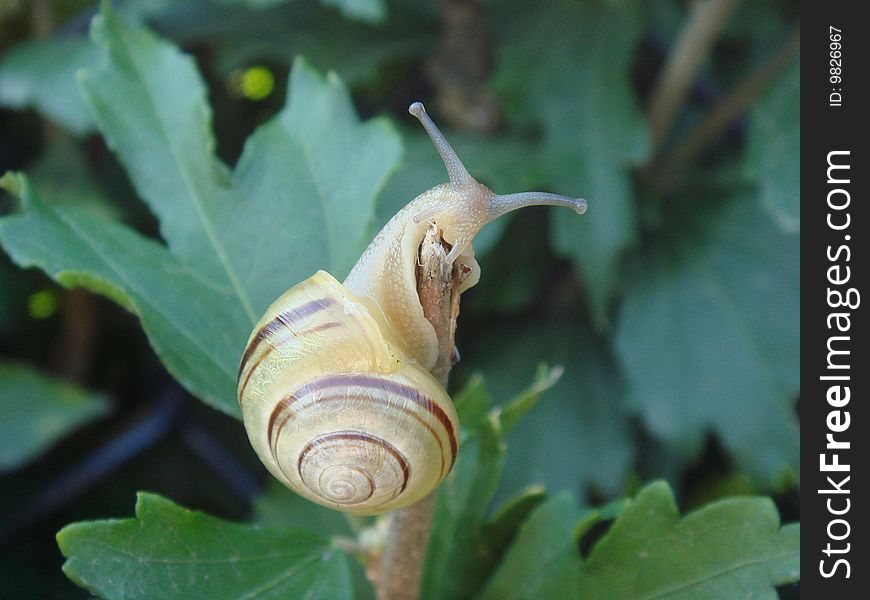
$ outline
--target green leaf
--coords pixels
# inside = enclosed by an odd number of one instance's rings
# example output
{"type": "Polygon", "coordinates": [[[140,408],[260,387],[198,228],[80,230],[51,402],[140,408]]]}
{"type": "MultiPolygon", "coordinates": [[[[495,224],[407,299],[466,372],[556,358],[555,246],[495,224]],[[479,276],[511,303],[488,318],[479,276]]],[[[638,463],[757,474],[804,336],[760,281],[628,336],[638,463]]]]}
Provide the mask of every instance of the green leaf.
{"type": "Polygon", "coordinates": [[[491,401],[485,385],[485,379],[479,374],[474,374],[462,388],[452,396],[462,428],[474,429],[480,420],[488,418],[488,414],[491,408],[491,401]]]}
{"type": "Polygon", "coordinates": [[[754,108],[751,114],[747,159],[748,169],[759,181],[761,201],[783,231],[796,234],[800,228],[800,62],[797,58],[791,66],[758,104],[754,108]]]}
{"type": "Polygon", "coordinates": [[[542,486],[533,485],[527,488],[501,505],[489,521],[484,524],[484,542],[490,547],[503,549],[510,545],[509,541],[522,523],[537,506],[547,498],[546,494],[542,486]]]}
{"type": "Polygon", "coordinates": [[[66,206],[73,206],[98,218],[120,221],[122,214],[121,206],[107,198],[91,173],[79,142],[58,132],[30,168],[28,174],[34,185],[43,197],[50,198],[66,206]]]}
{"type": "MultiPolygon", "coordinates": [[[[578,215],[559,209],[527,208],[511,217],[499,231],[498,244],[490,248],[483,246],[485,252],[479,259],[483,281],[473,289],[471,299],[463,306],[463,310],[476,311],[482,316],[488,317],[494,314],[509,314],[537,308],[546,302],[545,288],[560,267],[549,243],[550,231],[548,224],[548,210],[555,210],[561,219],[576,219],[578,215]]],[[[488,227],[482,231],[488,234],[488,227]]],[[[475,239],[475,249],[479,245],[475,239]]]]}
{"type": "Polygon", "coordinates": [[[503,433],[508,434],[522,418],[526,414],[536,405],[544,393],[555,385],[564,373],[564,368],[560,367],[549,368],[545,365],[539,365],[534,382],[529,388],[503,406],[499,412],[503,433]]]}
{"type": "Polygon", "coordinates": [[[71,384],[50,378],[27,366],[0,361],[0,415],[4,415],[0,423],[0,472],[16,468],[45,450],[63,436],[82,424],[104,415],[108,410],[108,402],[104,397],[87,392],[71,384]]]}
{"type": "Polygon", "coordinates": [[[14,48],[0,60],[0,106],[12,108],[34,108],[44,116],[74,134],[83,135],[93,129],[93,120],[78,91],[75,75],[79,69],[91,67],[99,60],[99,51],[83,37],[57,37],[44,40],[26,42],[14,48]]]}
{"type": "Polygon", "coordinates": [[[324,5],[336,7],[344,17],[371,23],[379,23],[384,21],[387,16],[387,8],[385,0],[320,0],[324,5]]]}
{"type": "Polygon", "coordinates": [[[0,240],[19,265],[41,267],[65,286],[82,285],[113,298],[140,316],[151,343],[171,373],[193,393],[224,412],[239,416],[234,387],[238,361],[251,328],[268,305],[285,290],[322,267],[341,279],[368,243],[375,196],[398,161],[401,143],[389,123],[380,118],[361,124],[355,116],[347,90],[335,76],[323,78],[299,60],[291,73],[287,105],[281,113],[254,132],[232,174],[215,156],[205,89],[191,59],[145,30],[131,27],[106,6],[106,12],[94,21],[93,37],[104,49],[104,63],[98,70],[83,74],[82,83],[100,129],[127,168],[136,189],[158,217],[168,249],[116,224],[96,221],[77,212],[44,203],[19,176],[5,179],[7,188],[21,187],[25,214],[0,220],[0,240]]]}
{"type": "MultiPolygon", "coordinates": [[[[582,515],[570,493],[562,493],[539,506],[522,526],[513,544],[482,595],[483,599],[506,600],[532,598],[557,598],[561,599],[580,598],[576,592],[580,565],[579,556],[572,532],[582,515]]],[[[612,598],[623,598],[615,594],[612,598]]]]}
{"type": "Polygon", "coordinates": [[[477,591],[482,589],[486,581],[494,572],[511,546],[518,533],[521,526],[529,517],[532,512],[547,498],[542,486],[531,486],[504,503],[487,522],[482,525],[476,555],[474,559],[474,573],[467,588],[477,591]]]}
{"type": "Polygon", "coordinates": [[[629,169],[647,153],[647,131],[630,81],[636,48],[644,31],[644,12],[633,2],[613,3],[565,1],[548,5],[548,10],[538,10],[535,4],[523,1],[498,4],[500,42],[496,83],[515,114],[526,113],[525,120],[542,126],[543,139],[538,158],[552,191],[588,198],[589,210],[582,218],[568,219],[553,212],[553,239],[558,250],[573,259],[586,284],[592,311],[598,326],[607,323],[607,302],[617,285],[618,262],[623,252],[635,242],[637,224],[629,169]]]}
{"type": "MultiPolygon", "coordinates": [[[[321,0],[322,5],[334,7],[346,18],[372,23],[378,23],[386,20],[387,10],[385,0],[321,0]]],[[[292,2],[292,0],[215,0],[218,4],[227,5],[238,5],[257,10],[261,10],[292,2]]]]}
{"type": "Polygon", "coordinates": [[[694,600],[700,598],[753,598],[774,600],[779,597],[773,587],[799,580],[799,524],[781,526],[776,507],[769,499],[756,497],[734,498],[716,502],[681,519],[671,492],[666,483],[660,482],[648,486],[624,509],[608,532],[595,546],[581,567],[577,597],[586,600],[618,598],[658,598],[694,600]]]}
{"type": "Polygon", "coordinates": [[[791,524],[781,528],[775,505],[767,498],[734,498],[714,503],[681,519],[668,485],[659,481],[648,486],[633,500],[611,505],[621,511],[610,529],[594,546],[585,561],[579,555],[577,538],[589,530],[592,524],[609,516],[601,512],[587,512],[582,521],[572,498],[567,493],[540,505],[522,527],[518,536],[484,593],[482,598],[557,598],[590,600],[618,598],[628,600],[722,598],[778,598],[775,587],[799,579],[799,524],[791,524]]]}
{"type": "Polygon", "coordinates": [[[255,497],[253,501],[254,521],[260,525],[270,527],[281,527],[306,529],[317,532],[323,536],[343,535],[348,536],[352,534],[348,521],[348,515],[316,504],[291,491],[274,478],[270,478],[265,492],[255,497]]]}
{"type": "Polygon", "coordinates": [[[622,379],[604,341],[592,333],[587,323],[575,314],[561,313],[545,319],[524,319],[520,322],[496,322],[492,327],[478,329],[473,337],[460,341],[464,362],[482,371],[495,398],[512,398],[518,386],[534,377],[537,363],[563,365],[564,374],[519,423],[514,424],[510,414],[515,408],[502,407],[508,414],[507,425],[513,426],[500,495],[512,494],[534,482],[552,491],[569,490],[582,495],[589,486],[609,496],[620,493],[633,460],[634,452],[622,379]]]}
{"type": "MultiPolygon", "coordinates": [[[[382,94],[383,82],[379,76],[391,77],[389,69],[397,64],[412,65],[423,57],[432,46],[437,32],[435,20],[404,12],[391,15],[387,21],[376,25],[362,21],[337,18],[334,10],[314,1],[261,0],[272,7],[245,6],[259,0],[230,1],[219,4],[206,0],[171,1],[162,11],[149,10],[154,0],[140,1],[148,12],[149,21],[156,29],[185,46],[207,44],[214,57],[209,67],[221,77],[231,77],[235,69],[244,69],[257,64],[290,65],[297,56],[302,55],[320,70],[335,70],[350,86],[367,85],[367,90],[382,94]]],[[[121,7],[126,15],[131,13],[129,0],[121,7]]]]}
{"type": "MultiPolygon", "coordinates": [[[[313,531],[322,537],[328,537],[334,540],[341,538],[345,541],[358,537],[369,524],[369,518],[339,512],[313,503],[292,492],[274,478],[270,478],[265,492],[255,497],[253,501],[253,522],[260,526],[271,528],[280,527],[313,531]]],[[[360,561],[350,560],[350,567],[354,590],[354,597],[360,600],[373,597],[373,590],[360,561]]]]}
{"type": "MultiPolygon", "coordinates": [[[[505,449],[497,416],[487,416],[462,424],[470,428],[462,441],[461,450],[451,473],[438,489],[433,528],[428,548],[422,583],[423,597],[427,599],[447,599],[467,595],[470,587],[480,576],[480,571],[475,561],[481,541],[481,527],[484,521],[487,508],[497,490],[502,471],[505,449]]],[[[487,408],[491,404],[482,385],[476,385],[474,394],[482,395],[487,408]]]]}
{"type": "Polygon", "coordinates": [[[12,193],[19,191],[25,212],[0,220],[0,240],[15,262],[23,267],[38,266],[58,282],[68,287],[81,286],[108,297],[135,313],[140,319],[152,345],[163,362],[180,383],[204,400],[226,412],[238,416],[238,409],[233,392],[240,349],[251,325],[228,290],[212,286],[181,265],[162,245],[141,236],[124,226],[97,218],[85,211],[45,202],[36,194],[26,177],[10,173],[3,177],[0,184],[12,193]]]}
{"type": "Polygon", "coordinates": [[[294,0],[213,0],[216,4],[227,5],[238,5],[257,10],[267,9],[274,6],[288,3],[294,0]]]}
{"type": "Polygon", "coordinates": [[[626,291],[616,330],[616,350],[628,381],[630,397],[643,416],[645,425],[657,436],[692,453],[697,451],[707,431],[713,429],[741,468],[758,481],[770,486],[786,467],[798,472],[799,437],[794,405],[799,386],[799,237],[782,234],[751,194],[739,188],[720,199],[712,193],[696,201],[695,211],[680,207],[670,219],[670,230],[658,238],[657,243],[641,252],[626,291]]]}
{"type": "Polygon", "coordinates": [[[223,521],[205,514],[187,510],[157,495],[140,493],[137,500],[135,518],[77,523],[65,527],[57,536],[60,549],[67,560],[63,567],[65,574],[77,584],[102,597],[128,599],[166,597],[215,600],[236,598],[349,598],[353,594],[347,558],[324,538],[305,531],[286,529],[265,529],[223,521]]]}
{"type": "Polygon", "coordinates": [[[230,287],[252,322],[285,289],[322,266],[339,277],[348,271],[368,239],[365,229],[371,222],[375,196],[398,160],[399,144],[388,122],[379,119],[360,126],[344,86],[334,76],[325,81],[299,60],[291,73],[287,106],[278,117],[260,128],[249,140],[232,178],[214,155],[214,140],[210,130],[211,111],[205,100],[205,88],[191,59],[145,30],[131,28],[111,11],[94,21],[93,39],[107,50],[108,63],[100,70],[86,73],[81,82],[103,134],[124,163],[139,192],[161,221],[161,230],[173,252],[211,281],[230,287]],[[288,269],[288,256],[292,256],[295,268],[288,269]]]}
{"type": "Polygon", "coordinates": [[[93,19],[91,38],[102,51],[102,63],[99,68],[82,72],[79,77],[83,93],[107,142],[123,162],[138,192],[161,221],[161,232],[175,254],[194,265],[219,286],[230,287],[252,320],[256,318],[249,293],[243,288],[238,266],[231,262],[230,251],[216,221],[220,208],[232,202],[227,196],[229,179],[227,169],[214,155],[215,142],[211,132],[211,111],[205,99],[205,88],[192,59],[144,29],[131,27],[105,3],[104,12],[93,19]]]}
{"type": "MultiPolygon", "coordinates": [[[[502,420],[506,412],[491,408],[492,404],[481,377],[472,377],[468,384],[456,395],[458,412],[464,429],[460,452],[453,470],[438,490],[434,521],[423,578],[423,597],[429,599],[450,599],[470,596],[479,589],[498,561],[523,518],[543,498],[540,489],[527,490],[525,494],[514,499],[489,522],[486,514],[498,488],[505,460],[504,428],[502,420]]],[[[560,370],[541,367],[532,386],[507,404],[510,425],[515,424],[560,375],[560,370]]]]}

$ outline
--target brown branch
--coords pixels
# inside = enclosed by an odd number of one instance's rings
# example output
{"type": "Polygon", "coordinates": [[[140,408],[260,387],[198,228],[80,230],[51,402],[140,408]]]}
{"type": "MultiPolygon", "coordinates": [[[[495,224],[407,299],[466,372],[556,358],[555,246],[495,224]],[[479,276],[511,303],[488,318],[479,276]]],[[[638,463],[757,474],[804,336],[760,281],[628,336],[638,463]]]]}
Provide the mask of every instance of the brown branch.
{"type": "Polygon", "coordinates": [[[51,4],[51,0],[32,0],[31,5],[31,21],[33,37],[37,39],[43,39],[49,37],[54,27],[54,21],[51,4]]]}
{"type": "MultiPolygon", "coordinates": [[[[97,311],[94,296],[82,287],[64,291],[61,313],[61,326],[59,335],[53,344],[51,367],[53,373],[67,380],[83,384],[92,360],[96,338],[97,311]]],[[[31,7],[31,22],[34,39],[45,39],[51,36],[54,25],[54,18],[50,0],[33,0],[31,7]]],[[[42,141],[46,146],[56,140],[60,133],[54,124],[43,118],[41,124],[42,141]]]]}
{"type": "MultiPolygon", "coordinates": [[[[97,312],[94,297],[82,288],[64,291],[61,315],[61,329],[53,348],[51,363],[53,372],[67,380],[82,383],[86,375],[92,359],[96,337],[97,312]]],[[[46,39],[50,36],[54,27],[54,18],[51,0],[33,0],[31,4],[31,24],[34,39],[46,39]]],[[[46,146],[56,140],[60,132],[50,121],[43,119],[41,123],[42,141],[46,146]]]]}
{"type": "Polygon", "coordinates": [[[81,287],[64,292],[61,316],[60,332],[53,344],[52,359],[52,371],[65,379],[80,383],[84,382],[91,364],[95,348],[97,334],[98,314],[95,298],[91,293],[81,287]]]}
{"type": "Polygon", "coordinates": [[[685,101],[696,73],[707,57],[718,36],[739,0],[697,0],[692,6],[688,20],[656,84],[650,100],[649,113],[649,122],[653,149],[658,148],[667,134],[675,118],[685,101]]]}
{"type": "MultiPolygon", "coordinates": [[[[388,533],[379,561],[375,584],[378,600],[415,600],[419,598],[422,575],[434,514],[436,493],[432,493],[420,502],[391,514],[388,533]]],[[[454,355],[454,337],[459,309],[459,285],[465,274],[459,264],[447,265],[446,257],[449,246],[442,240],[438,228],[431,226],[420,247],[420,261],[417,274],[418,291],[425,315],[435,330],[439,344],[439,357],[431,372],[442,385],[446,385],[454,355]]]]}
{"type": "Polygon", "coordinates": [[[687,134],[683,142],[678,145],[675,150],[648,169],[644,175],[651,189],[659,194],[670,189],[678,177],[712,141],[716,139],[751,106],[754,101],[764,92],[782,70],[787,67],[799,50],[800,42],[800,32],[797,28],[787,42],[770,58],[745,79],[731,94],[721,101],[699,125],[687,134]]]}
{"type": "Polygon", "coordinates": [[[488,23],[484,6],[480,0],[439,0],[437,4],[443,21],[443,36],[439,47],[427,66],[427,74],[435,89],[435,102],[439,111],[451,125],[463,130],[481,133],[491,133],[497,129],[500,119],[500,111],[488,83],[493,62],[488,23]]]}

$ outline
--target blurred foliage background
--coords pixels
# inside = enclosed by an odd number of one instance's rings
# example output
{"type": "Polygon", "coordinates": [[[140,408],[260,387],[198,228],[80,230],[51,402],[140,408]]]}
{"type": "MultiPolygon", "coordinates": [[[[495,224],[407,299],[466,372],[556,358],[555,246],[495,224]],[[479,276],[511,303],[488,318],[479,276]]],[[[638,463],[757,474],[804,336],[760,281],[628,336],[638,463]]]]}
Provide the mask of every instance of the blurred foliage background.
{"type": "MultiPolygon", "coordinates": [[[[534,483],[573,493],[582,504],[600,504],[634,491],[644,480],[666,478],[687,510],[720,496],[756,492],[774,495],[784,521],[798,519],[799,107],[798,2],[781,0],[734,2],[707,44],[688,48],[702,54],[684,93],[669,118],[648,116],[665,64],[693,17],[692,3],[677,0],[580,2],[356,0],[124,0],[113,3],[127,20],[141,22],[190,53],[206,81],[219,158],[234,166],[251,131],[282,109],[291,64],[298,55],[320,72],[334,71],[348,84],[360,117],[387,116],[401,134],[404,158],[377,198],[375,222],[359,233],[367,238],[412,197],[447,178],[437,155],[406,109],[411,100],[423,100],[474,176],[500,193],[536,188],[586,198],[591,208],[581,219],[545,208],[522,211],[489,226],[475,242],[484,278],[464,298],[457,339],[462,358],[451,379],[454,389],[481,372],[493,397],[504,401],[529,384],[540,362],[564,366],[564,376],[512,433],[500,500],[534,483]]],[[[39,270],[20,270],[0,254],[0,534],[0,597],[76,597],[77,590],[63,576],[53,534],[70,521],[127,514],[135,491],[145,488],[227,518],[249,519],[252,501],[267,507],[266,473],[252,453],[240,423],[196,401],[166,374],[135,317],[102,296],[60,287],[39,270]]],[[[96,3],[85,0],[1,0],[0,16],[0,172],[23,169],[44,196],[125,224],[158,239],[158,225],[95,127],[93,116],[79,93],[76,72],[98,67],[101,53],[87,38],[96,3]]],[[[0,215],[17,211],[14,199],[0,197],[0,215]]]]}

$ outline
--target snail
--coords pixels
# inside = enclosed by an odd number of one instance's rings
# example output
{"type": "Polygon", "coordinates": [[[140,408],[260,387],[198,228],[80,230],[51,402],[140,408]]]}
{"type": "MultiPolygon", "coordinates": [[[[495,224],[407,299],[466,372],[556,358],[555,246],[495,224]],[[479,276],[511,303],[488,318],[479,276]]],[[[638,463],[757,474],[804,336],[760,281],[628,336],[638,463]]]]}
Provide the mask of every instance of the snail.
{"type": "Polygon", "coordinates": [[[459,442],[458,417],[446,389],[429,373],[438,358],[438,343],[434,329],[424,316],[417,290],[416,276],[419,248],[429,226],[436,225],[450,249],[446,257],[448,265],[458,261],[465,276],[460,285],[460,293],[477,283],[480,273],[471,243],[475,235],[486,223],[511,210],[532,205],[559,205],[585,213],[586,201],[536,191],[498,196],[471,177],[456,154],[418,101],[408,109],[423,125],[445,164],[450,180],[419,195],[392,218],[372,241],[342,284],[324,270],[291,288],[272,304],[254,328],[239,364],[238,397],[250,442],[269,471],[293,491],[318,504],[359,515],[379,514],[413,504],[431,493],[449,473],[456,459],[459,442]]]}

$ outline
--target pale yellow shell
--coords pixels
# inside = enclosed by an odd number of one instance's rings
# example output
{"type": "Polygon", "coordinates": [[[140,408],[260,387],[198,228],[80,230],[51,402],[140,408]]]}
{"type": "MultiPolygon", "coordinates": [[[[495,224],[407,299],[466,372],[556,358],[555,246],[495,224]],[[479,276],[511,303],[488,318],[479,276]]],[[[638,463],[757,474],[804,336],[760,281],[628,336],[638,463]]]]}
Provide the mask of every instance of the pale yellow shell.
{"type": "Polygon", "coordinates": [[[238,393],[247,431],[254,449],[272,474],[298,493],[319,504],[358,514],[376,514],[416,502],[432,491],[450,471],[457,453],[458,422],[453,405],[442,386],[386,336],[363,303],[326,272],[321,271],[288,291],[271,306],[250,337],[241,365],[238,393]]]}
{"type": "Polygon", "coordinates": [[[239,374],[238,396],[247,432],[255,451],[271,473],[294,491],[319,504],[358,514],[376,514],[410,505],[431,493],[450,471],[456,459],[459,431],[455,408],[443,387],[428,373],[437,360],[438,344],[434,330],[426,319],[417,293],[416,272],[419,248],[427,229],[434,224],[451,248],[446,260],[463,264],[466,275],[459,291],[472,287],[480,278],[471,240],[484,224],[508,211],[528,205],[561,205],[585,212],[586,201],[537,192],[498,196],[472,178],[418,102],[409,109],[424,125],[445,163],[450,180],[423,193],[394,216],[375,238],[342,284],[323,270],[290,289],[271,306],[254,328],[242,357],[239,374]]]}

